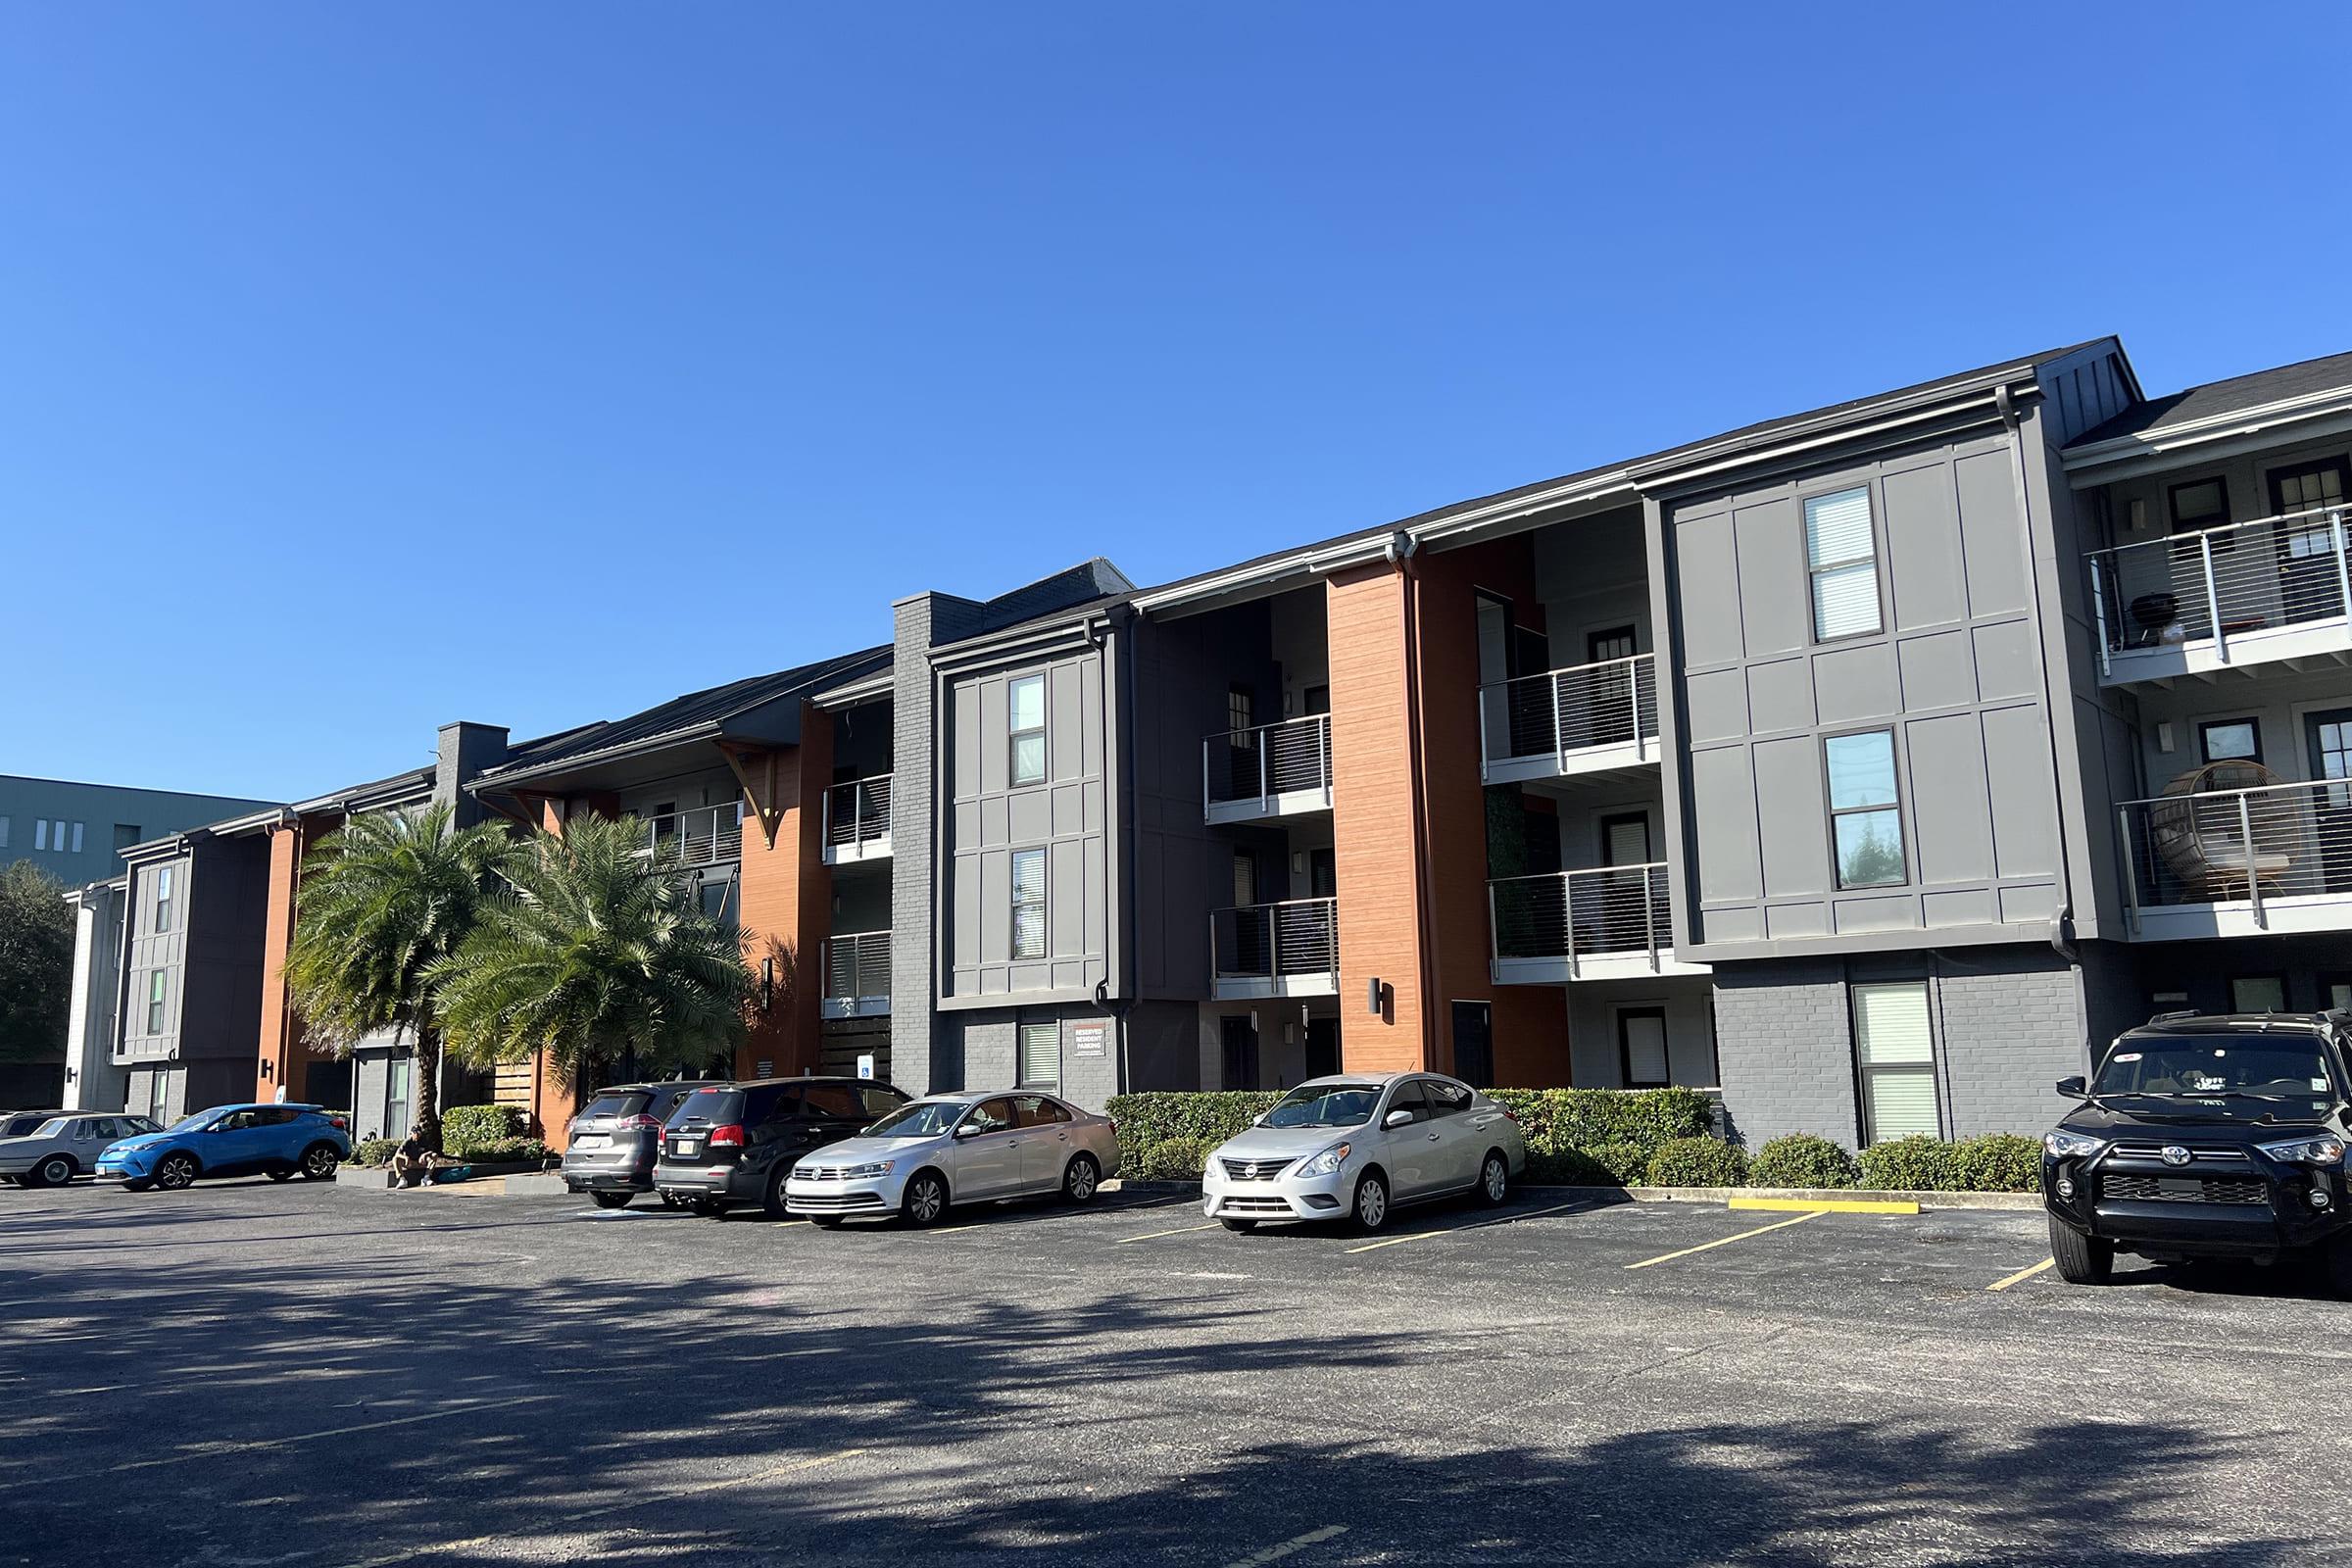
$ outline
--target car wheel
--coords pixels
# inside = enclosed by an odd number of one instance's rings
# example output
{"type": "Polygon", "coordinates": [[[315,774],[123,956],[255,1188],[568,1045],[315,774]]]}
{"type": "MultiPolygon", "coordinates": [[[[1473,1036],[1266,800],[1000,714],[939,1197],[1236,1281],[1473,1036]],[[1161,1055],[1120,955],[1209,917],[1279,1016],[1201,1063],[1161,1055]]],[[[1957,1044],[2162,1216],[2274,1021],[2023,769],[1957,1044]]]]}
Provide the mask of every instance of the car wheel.
{"type": "Polygon", "coordinates": [[[1245,1233],[1255,1230],[1258,1221],[1252,1218],[1225,1217],[1220,1220],[1221,1225],[1230,1232],[1245,1233]]]}
{"type": "Polygon", "coordinates": [[[910,1178],[903,1197],[901,1212],[903,1219],[910,1226],[923,1228],[935,1225],[944,1217],[949,1205],[949,1195],[944,1179],[935,1172],[924,1170],[910,1178]]]}
{"type": "Polygon", "coordinates": [[[198,1174],[197,1163],[192,1156],[183,1152],[174,1152],[165,1156],[157,1166],[153,1179],[155,1187],[168,1191],[179,1190],[190,1186],[198,1174]]]}
{"type": "Polygon", "coordinates": [[[602,1209],[618,1209],[627,1206],[634,1195],[628,1192],[596,1191],[589,1194],[596,1206],[602,1209]]]}
{"type": "Polygon", "coordinates": [[[327,1180],[333,1177],[340,1162],[340,1155],[332,1145],[323,1142],[313,1145],[305,1152],[301,1160],[301,1172],[306,1180],[327,1180]]]}
{"type": "Polygon", "coordinates": [[[1100,1170],[1092,1155],[1081,1153],[1072,1157],[1066,1166],[1061,1189],[1063,1198],[1071,1203],[1082,1204],[1088,1202],[1096,1196],[1100,1181],[1100,1170]]]}
{"type": "Polygon", "coordinates": [[[1378,1172],[1365,1172],[1356,1185],[1351,1214],[1353,1222],[1358,1229],[1365,1232],[1377,1231],[1386,1223],[1389,1213],[1389,1196],[1384,1177],[1378,1172]]]}
{"type": "Polygon", "coordinates": [[[284,1182],[292,1179],[297,1173],[297,1169],[293,1167],[273,1167],[267,1168],[266,1174],[273,1182],[284,1182]]]}
{"type": "Polygon", "coordinates": [[[688,1203],[689,1210],[697,1216],[707,1218],[721,1218],[725,1212],[725,1204],[715,1198],[701,1197],[690,1200],[688,1203]]]}
{"type": "Polygon", "coordinates": [[[1488,1206],[1500,1206],[1509,1196],[1509,1169],[1507,1159],[1500,1151],[1490,1151],[1486,1155],[1480,1174],[1478,1196],[1481,1202],[1488,1206]]]}
{"type": "Polygon", "coordinates": [[[2050,1247],[2058,1274],[2070,1284],[2098,1285],[2107,1283],[2111,1276],[2115,1249],[2112,1243],[2091,1239],[2051,1215],[2048,1221],[2050,1247]]]}
{"type": "Polygon", "coordinates": [[[810,1215],[809,1222],[820,1230],[836,1230],[842,1223],[842,1215],[810,1215]]]}
{"type": "Polygon", "coordinates": [[[789,1174],[789,1165],[777,1169],[765,1187],[762,1201],[763,1212],[770,1218],[780,1220],[788,1217],[786,1185],[789,1174]]]}
{"type": "Polygon", "coordinates": [[[34,1184],[41,1187],[62,1186],[70,1182],[74,1172],[74,1164],[69,1156],[53,1155],[36,1166],[32,1176],[34,1184]]]}

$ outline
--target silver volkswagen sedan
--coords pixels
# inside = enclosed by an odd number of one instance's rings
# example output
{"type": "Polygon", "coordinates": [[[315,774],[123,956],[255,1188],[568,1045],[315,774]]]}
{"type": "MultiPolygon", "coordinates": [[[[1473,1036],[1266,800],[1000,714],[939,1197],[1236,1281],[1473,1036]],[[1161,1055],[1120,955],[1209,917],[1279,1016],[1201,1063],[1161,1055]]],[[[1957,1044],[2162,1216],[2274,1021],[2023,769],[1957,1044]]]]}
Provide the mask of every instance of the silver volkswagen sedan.
{"type": "Polygon", "coordinates": [[[48,1119],[24,1136],[0,1139],[0,1176],[27,1187],[59,1186],[94,1170],[98,1154],[115,1141],[161,1131],[159,1125],[145,1117],[126,1114],[86,1114],[64,1112],[48,1119]]]}
{"type": "Polygon", "coordinates": [[[1353,1221],[1358,1228],[1377,1231],[1397,1206],[1469,1192],[1488,1204],[1500,1204],[1525,1165],[1525,1145],[1516,1121],[1503,1107],[1457,1079],[1427,1073],[1347,1074],[1311,1080],[1289,1092],[1249,1129],[1211,1152],[1203,1172],[1203,1213],[1231,1230],[1248,1231],[1262,1220],[1353,1221]]]}
{"type": "Polygon", "coordinates": [[[929,1097],[903,1105],[849,1140],[830,1145],[795,1164],[786,1186],[786,1210],[829,1229],[852,1215],[899,1216],[916,1227],[936,1224],[953,1204],[1058,1193],[1071,1202],[1087,1202],[1119,1166],[1115,1123],[1050,1095],[1032,1091],[983,1092],[929,1097]]]}

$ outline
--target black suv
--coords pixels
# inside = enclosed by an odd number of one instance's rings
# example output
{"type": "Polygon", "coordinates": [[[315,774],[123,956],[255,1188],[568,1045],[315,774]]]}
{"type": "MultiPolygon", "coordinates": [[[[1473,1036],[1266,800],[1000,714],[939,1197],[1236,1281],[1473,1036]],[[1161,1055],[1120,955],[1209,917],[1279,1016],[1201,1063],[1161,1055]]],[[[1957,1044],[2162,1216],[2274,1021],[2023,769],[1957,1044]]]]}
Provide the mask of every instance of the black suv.
{"type": "Polygon", "coordinates": [[[2104,1283],[2119,1250],[2163,1262],[2226,1256],[2267,1263],[2291,1250],[2322,1253],[2336,1289],[2352,1293],[2352,1208],[2345,1179],[2350,1012],[2314,1014],[2163,1015],[2115,1039],[2089,1084],[2078,1077],[2059,1081],[2058,1091],[2083,1101],[2043,1140],[2042,1182],[2053,1256],[2061,1276],[2075,1284],[2104,1283]]]}
{"type": "Polygon", "coordinates": [[[735,1204],[760,1204],[771,1217],[785,1216],[785,1182],[797,1157],[851,1136],[908,1102],[909,1097],[889,1086],[856,1078],[812,1077],[710,1085],[688,1096],[670,1116],[652,1180],[664,1200],[712,1216],[735,1204]]]}

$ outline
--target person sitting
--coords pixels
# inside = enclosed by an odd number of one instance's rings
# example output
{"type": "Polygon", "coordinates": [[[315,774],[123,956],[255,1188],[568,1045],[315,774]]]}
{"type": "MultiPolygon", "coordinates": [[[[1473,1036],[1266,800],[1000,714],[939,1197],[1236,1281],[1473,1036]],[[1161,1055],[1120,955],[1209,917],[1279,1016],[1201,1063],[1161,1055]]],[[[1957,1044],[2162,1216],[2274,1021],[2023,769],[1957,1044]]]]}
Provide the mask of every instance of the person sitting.
{"type": "Polygon", "coordinates": [[[430,1183],[431,1172],[441,1156],[429,1150],[426,1144],[423,1126],[419,1123],[412,1128],[408,1136],[395,1152],[392,1164],[397,1183],[400,1187],[409,1188],[430,1183]]]}

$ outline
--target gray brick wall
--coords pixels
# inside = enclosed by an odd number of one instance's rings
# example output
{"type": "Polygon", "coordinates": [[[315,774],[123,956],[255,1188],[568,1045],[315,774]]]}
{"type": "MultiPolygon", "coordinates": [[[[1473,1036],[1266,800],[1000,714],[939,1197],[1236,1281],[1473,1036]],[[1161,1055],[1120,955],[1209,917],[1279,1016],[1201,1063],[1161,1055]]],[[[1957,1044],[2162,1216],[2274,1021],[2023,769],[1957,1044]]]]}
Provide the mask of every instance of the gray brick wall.
{"type": "Polygon", "coordinates": [[[2053,1125],[2068,1105],[2050,1087],[2057,1078],[2087,1070],[2082,980],[2076,969],[2051,949],[1970,949],[1963,956],[1938,958],[1933,987],[1949,1135],[1963,1138],[1992,1132],[2038,1134],[2053,1125]]]}
{"type": "Polygon", "coordinates": [[[1814,1133],[1852,1147],[1858,1138],[1850,1025],[1844,971],[1837,960],[1778,960],[1717,965],[1714,975],[1718,1069],[1730,1130],[1752,1150],[1772,1138],[1794,1132],[1814,1133]]]}

